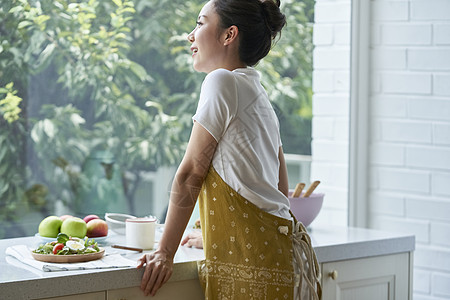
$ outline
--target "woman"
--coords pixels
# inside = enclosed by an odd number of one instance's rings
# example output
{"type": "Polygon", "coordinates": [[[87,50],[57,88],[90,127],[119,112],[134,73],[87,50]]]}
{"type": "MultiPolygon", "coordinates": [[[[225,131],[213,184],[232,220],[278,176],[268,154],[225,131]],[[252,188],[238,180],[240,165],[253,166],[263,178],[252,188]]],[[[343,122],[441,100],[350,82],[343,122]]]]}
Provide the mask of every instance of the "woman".
{"type": "MultiPolygon", "coordinates": [[[[174,178],[164,233],[156,251],[141,258],[138,268],[145,267],[141,288],[145,294],[153,295],[169,278],[172,272],[173,259],[197,199],[199,199],[203,245],[206,259],[199,264],[199,277],[203,285],[206,299],[299,299],[318,299],[320,292],[318,280],[318,265],[307,234],[301,222],[296,224],[289,209],[287,173],[281,143],[278,121],[257,73],[252,67],[270,52],[273,40],[285,25],[285,16],[280,12],[279,5],[271,0],[211,0],[204,5],[198,17],[197,25],[188,37],[191,46],[194,70],[208,73],[202,85],[198,108],[193,118],[194,124],[186,152],[174,178]]],[[[192,241],[189,236],[182,242],[189,245],[192,241]]]]}

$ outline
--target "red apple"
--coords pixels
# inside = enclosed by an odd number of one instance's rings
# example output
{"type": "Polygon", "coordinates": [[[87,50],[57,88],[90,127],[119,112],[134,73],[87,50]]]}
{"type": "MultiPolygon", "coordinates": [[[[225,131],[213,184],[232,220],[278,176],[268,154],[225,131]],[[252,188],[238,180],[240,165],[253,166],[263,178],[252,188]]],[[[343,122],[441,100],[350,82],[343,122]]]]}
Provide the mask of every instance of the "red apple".
{"type": "Polygon", "coordinates": [[[68,218],[72,217],[72,215],[69,215],[68,214],[60,216],[60,219],[63,221],[68,218]]]}
{"type": "Polygon", "coordinates": [[[101,237],[106,236],[108,232],[108,226],[105,220],[99,219],[93,219],[87,223],[87,231],[86,236],[90,238],[101,237]]]}
{"type": "Polygon", "coordinates": [[[92,215],[87,215],[86,218],[85,216],[83,220],[87,223],[91,221],[92,220],[97,219],[101,219],[96,215],[90,214],[92,215]]]}

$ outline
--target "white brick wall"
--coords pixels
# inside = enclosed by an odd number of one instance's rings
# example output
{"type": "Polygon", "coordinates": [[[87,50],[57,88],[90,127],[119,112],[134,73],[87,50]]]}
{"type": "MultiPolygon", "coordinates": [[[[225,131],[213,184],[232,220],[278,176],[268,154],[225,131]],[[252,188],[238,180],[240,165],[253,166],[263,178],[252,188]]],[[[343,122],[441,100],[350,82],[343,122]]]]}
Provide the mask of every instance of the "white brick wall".
{"type": "Polygon", "coordinates": [[[379,74],[381,78],[381,92],[388,94],[398,94],[421,95],[427,95],[431,93],[432,89],[432,77],[431,73],[413,72],[391,72],[387,71],[379,74]]]}
{"type": "Polygon", "coordinates": [[[448,22],[449,18],[450,10],[450,1],[446,0],[411,0],[407,2],[411,3],[410,4],[410,19],[415,22],[424,20],[432,22],[443,20],[442,21],[448,22]]]}
{"type": "Polygon", "coordinates": [[[417,24],[403,23],[403,22],[399,24],[395,23],[386,23],[380,26],[381,36],[381,43],[384,45],[428,45],[431,43],[432,35],[432,26],[424,24],[417,24]]]}
{"type": "Polygon", "coordinates": [[[437,295],[445,297],[450,297],[450,277],[448,274],[440,273],[435,273],[433,276],[432,280],[434,284],[434,291],[437,295]]]}
{"type": "Polygon", "coordinates": [[[382,21],[404,21],[408,20],[409,16],[408,11],[408,1],[374,1],[371,3],[372,19],[382,21]]]}
{"type": "MultiPolygon", "coordinates": [[[[433,86],[433,90],[435,95],[450,96],[450,75],[448,74],[436,74],[434,75],[433,86]]],[[[450,34],[449,32],[449,36],[450,38],[450,34]]]]}
{"type": "Polygon", "coordinates": [[[433,34],[434,32],[434,41],[436,45],[450,45],[450,25],[448,24],[435,24],[433,34]]]}
{"type": "Polygon", "coordinates": [[[440,196],[450,197],[450,183],[449,185],[450,179],[450,174],[447,172],[436,172],[432,174],[432,190],[433,194],[440,196]]]}
{"type": "Polygon", "coordinates": [[[371,0],[372,29],[370,58],[372,82],[370,104],[370,142],[369,225],[374,228],[416,234],[414,282],[414,300],[450,299],[450,0],[371,0]]]}
{"type": "Polygon", "coordinates": [[[350,7],[350,0],[316,0],[315,10],[314,15],[315,13],[315,24],[326,24],[349,23],[350,19],[351,12],[350,7]]]}
{"type": "Polygon", "coordinates": [[[427,71],[437,72],[442,70],[443,71],[448,71],[450,68],[450,47],[439,47],[437,48],[419,48],[413,49],[408,50],[408,67],[410,70],[427,71]]]}
{"type": "Polygon", "coordinates": [[[350,0],[316,0],[315,11],[315,19],[313,39],[315,46],[313,57],[314,61],[313,88],[314,93],[313,100],[312,153],[313,159],[311,167],[311,180],[322,180],[317,190],[326,194],[322,210],[313,225],[347,225],[348,179],[349,98],[350,68],[350,20],[351,4],[350,0]]]}
{"type": "MultiPolygon", "coordinates": [[[[369,156],[369,187],[368,196],[369,226],[378,229],[416,234],[414,281],[414,300],[435,300],[450,299],[450,0],[370,0],[371,25],[370,34],[370,89],[369,112],[370,117],[369,156]]],[[[312,177],[323,181],[319,187],[326,195],[323,208],[315,224],[347,225],[348,173],[349,74],[350,42],[350,0],[317,0],[315,13],[313,96],[313,150],[312,177]]]]}

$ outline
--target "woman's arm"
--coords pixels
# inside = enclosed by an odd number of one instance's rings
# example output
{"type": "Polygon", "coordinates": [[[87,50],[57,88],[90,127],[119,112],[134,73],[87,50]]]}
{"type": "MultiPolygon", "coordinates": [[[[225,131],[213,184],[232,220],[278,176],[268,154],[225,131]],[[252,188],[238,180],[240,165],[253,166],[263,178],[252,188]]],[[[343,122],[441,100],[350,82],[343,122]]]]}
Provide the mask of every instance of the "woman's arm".
{"type": "Polygon", "coordinates": [[[211,134],[195,121],[185,155],[176,173],[171,191],[168,211],[163,235],[159,243],[158,249],[154,253],[143,255],[137,268],[141,268],[146,265],[143,277],[142,276],[141,287],[145,294],[154,296],[156,292],[171,276],[173,267],[173,259],[193,210],[199,193],[210,166],[217,143],[211,134]]]}
{"type": "Polygon", "coordinates": [[[278,155],[280,164],[279,173],[279,179],[278,188],[287,198],[288,196],[289,189],[288,180],[287,168],[286,165],[284,155],[282,147],[279,148],[279,153],[278,155]]]}

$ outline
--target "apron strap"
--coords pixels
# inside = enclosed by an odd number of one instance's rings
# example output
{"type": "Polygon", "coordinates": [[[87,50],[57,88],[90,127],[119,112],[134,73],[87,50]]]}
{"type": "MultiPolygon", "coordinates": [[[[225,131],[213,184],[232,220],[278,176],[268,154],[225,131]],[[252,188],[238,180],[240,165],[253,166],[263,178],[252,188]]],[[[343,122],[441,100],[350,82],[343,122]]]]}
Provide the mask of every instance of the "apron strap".
{"type": "Polygon", "coordinates": [[[298,292],[300,296],[308,292],[303,289],[307,288],[310,295],[307,299],[313,299],[317,300],[321,299],[321,294],[322,294],[320,282],[320,271],[316,256],[312,246],[310,238],[304,226],[301,222],[296,222],[293,228],[293,234],[294,256],[300,271],[297,281],[298,281],[298,292]]]}

